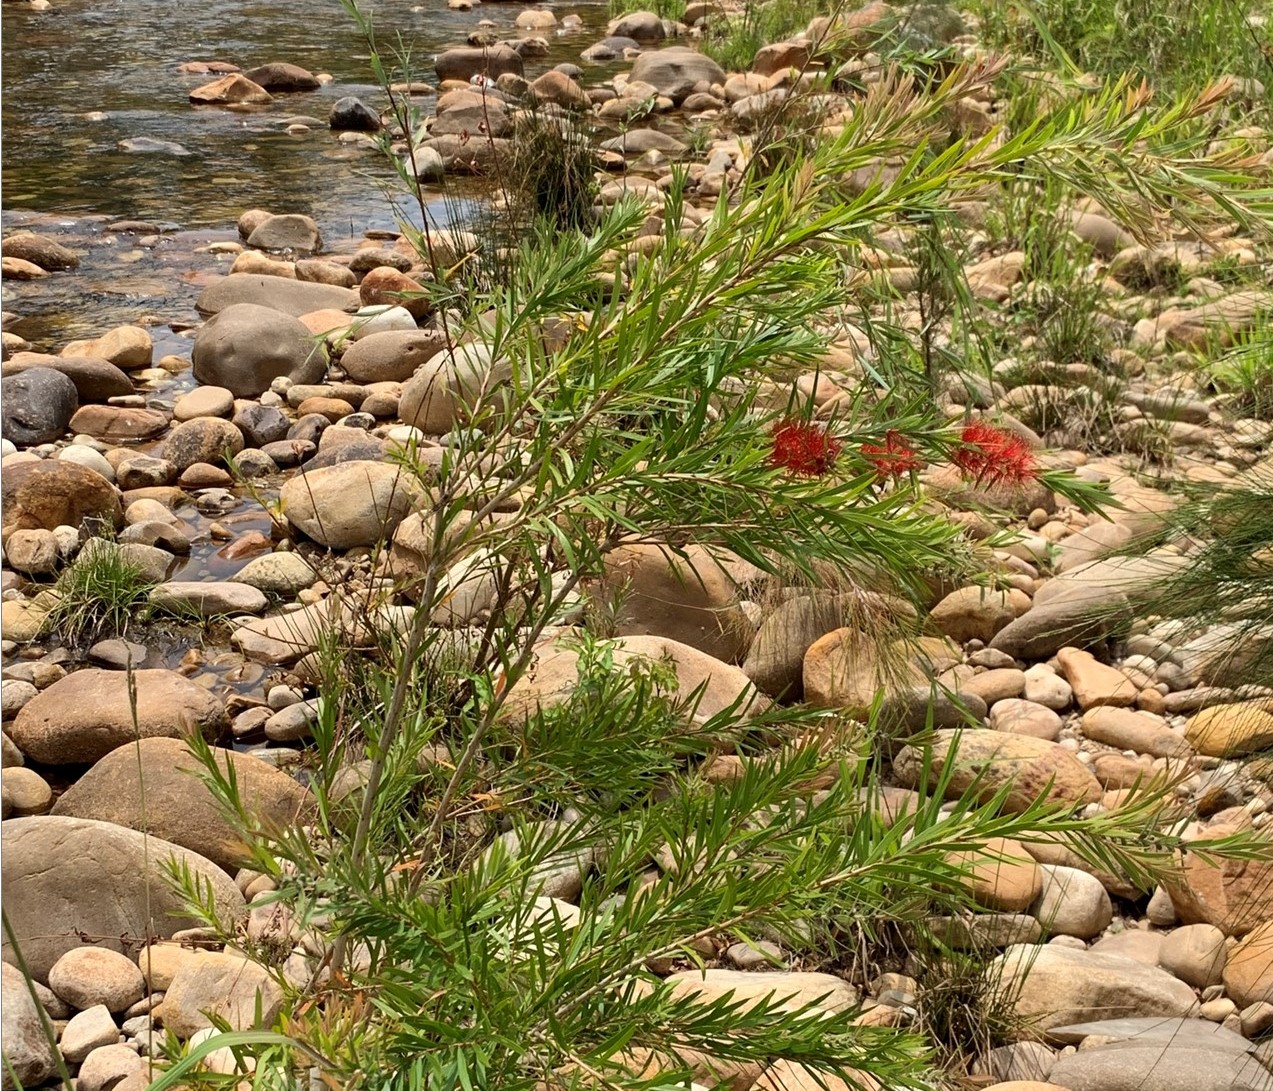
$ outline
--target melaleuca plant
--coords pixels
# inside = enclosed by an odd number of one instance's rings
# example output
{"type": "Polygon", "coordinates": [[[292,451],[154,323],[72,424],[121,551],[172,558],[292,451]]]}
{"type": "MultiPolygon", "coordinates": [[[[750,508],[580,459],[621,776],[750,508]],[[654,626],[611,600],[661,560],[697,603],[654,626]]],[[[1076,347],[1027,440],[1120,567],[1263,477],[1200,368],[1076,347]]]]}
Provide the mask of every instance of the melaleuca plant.
{"type": "MultiPolygon", "coordinates": [[[[1156,108],[1127,83],[1090,95],[1018,132],[949,143],[945,120],[952,105],[995,77],[994,65],[959,65],[932,87],[884,79],[813,149],[784,158],[699,216],[690,214],[682,179],[651,209],[637,196],[616,203],[592,229],[533,232],[489,292],[466,300],[437,396],[454,400],[463,417],[437,460],[406,451],[401,474],[417,483],[426,551],[392,601],[367,601],[354,631],[379,634],[362,653],[335,634],[321,659],[322,706],[311,765],[316,811],[304,829],[261,830],[214,762],[207,779],[247,831],[255,860],[316,947],[305,982],[286,974],[290,998],[279,1032],[241,1032],[208,1042],[255,1053],[257,1083],[293,1086],[306,1070],[333,1088],[667,1088],[755,1074],[778,1060],[865,1087],[930,1087],[934,1044],[905,1029],[864,1024],[857,1008],[769,998],[699,1002],[667,981],[668,968],[696,966],[721,943],[775,938],[807,965],[844,968],[861,939],[922,935],[932,915],[969,910],[968,859],[992,837],[1063,841],[1101,866],[1147,886],[1171,861],[1170,794],[1146,792],[1120,810],[1083,818],[1041,801],[1014,811],[981,784],[958,794],[938,770],[910,813],[890,818],[880,806],[889,756],[867,725],[834,711],[767,704],[748,693],[712,706],[705,687],[679,689],[673,664],[637,660],[587,627],[589,587],[615,549],[634,544],[721,550],[767,574],[855,573],[889,596],[923,595],[927,574],[969,564],[958,528],[926,503],[918,470],[947,463],[977,484],[1044,483],[1088,507],[1098,499],[1091,488],[1044,466],[1024,443],[984,421],[945,422],[922,392],[864,372],[828,412],[803,395],[795,376],[815,370],[859,281],[855,258],[875,227],[924,215],[996,180],[1029,172],[1085,188],[1136,228],[1148,197],[1190,217],[1219,204],[1245,215],[1238,161],[1210,157],[1190,126],[1209,107],[1206,95],[1156,108]],[[553,700],[523,701],[549,644],[574,656],[576,680],[553,700]],[[495,606],[472,628],[445,625],[448,610],[476,580],[489,589],[495,606]],[[845,180],[888,160],[902,164],[886,178],[850,188],[845,180]],[[635,243],[652,210],[662,218],[657,245],[635,243]]],[[[187,1079],[198,1049],[160,1081],[187,1079]]]]}

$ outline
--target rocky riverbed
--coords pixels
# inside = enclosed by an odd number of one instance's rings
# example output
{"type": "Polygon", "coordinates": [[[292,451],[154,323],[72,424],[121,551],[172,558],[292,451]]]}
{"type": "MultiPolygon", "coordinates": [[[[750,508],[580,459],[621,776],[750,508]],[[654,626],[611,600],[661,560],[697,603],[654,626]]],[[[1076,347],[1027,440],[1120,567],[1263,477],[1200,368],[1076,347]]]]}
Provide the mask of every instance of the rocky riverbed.
{"type": "MultiPolygon", "coordinates": [[[[173,856],[206,881],[225,923],[252,943],[278,944],[282,979],[299,988],[320,969],[328,938],[294,926],[199,779],[185,741],[196,734],[215,744],[257,819],[286,826],[307,811],[307,748],[324,699],[316,664],[324,637],[369,645],[368,600],[383,631],[402,625],[414,607],[394,583],[429,551],[426,493],[401,460],[436,466],[465,422],[465,391],[499,365],[480,341],[450,349],[447,320],[428,302],[432,265],[399,229],[371,224],[337,239],[311,215],[273,203],[214,227],[24,213],[3,238],[3,722],[4,897],[6,916],[79,1091],[142,1089],[165,1033],[194,1044],[214,1033],[209,1011],[235,1028],[271,1022],[284,1004],[280,981],[234,946],[218,947],[162,880],[162,861],[173,856]],[[66,574],[101,567],[106,553],[141,574],[149,618],[85,643],[66,639],[66,574]],[[140,263],[157,288],[130,322],[104,322],[90,302],[101,270],[140,263]]],[[[1190,366],[1188,349],[1257,332],[1272,306],[1264,243],[1235,230],[1137,243],[1103,208],[1067,211],[1065,226],[1089,246],[1101,317],[1122,375],[1110,426],[1129,453],[1097,455],[1040,409],[1046,388],[1005,355],[991,378],[943,392],[952,420],[969,411],[1000,421],[1045,457],[1109,488],[1118,507],[1088,515],[1041,487],[991,491],[924,470],[925,488],[979,541],[997,530],[991,585],[941,586],[882,701],[890,720],[911,733],[936,720],[935,763],[954,745],[1017,810],[1042,792],[1087,814],[1120,808],[1143,782],[1172,779],[1192,838],[1265,828],[1273,795],[1260,754],[1273,743],[1273,689],[1240,677],[1224,623],[1183,626],[1148,609],[1162,583],[1192,563],[1189,542],[1119,556],[1179,504],[1179,486],[1268,481],[1273,424],[1230,407],[1190,366]],[[961,698],[983,729],[965,730],[951,702],[926,699],[932,679],[961,698]],[[1095,605],[1120,607],[1114,637],[1091,630],[1095,605]],[[1142,432],[1167,448],[1157,464],[1133,450],[1142,432]]],[[[1178,884],[1144,891],[1058,847],[1001,839],[977,855],[972,892],[983,913],[939,922],[955,945],[991,947],[1030,1035],[977,1056],[972,1074],[999,1091],[1273,1088],[1273,862],[1220,863],[1185,854],[1178,884]]],[[[635,12],[593,37],[578,14],[502,9],[493,28],[471,10],[472,42],[440,52],[430,86],[403,88],[430,116],[409,167],[428,183],[485,173],[510,152],[516,114],[531,105],[593,124],[607,175],[600,203],[635,194],[659,208],[675,161],[687,164],[690,232],[746,168],[758,120],[814,79],[808,34],[760,50],[750,71],[729,73],[693,47],[705,5],[691,4],[678,24],[635,12]],[[578,60],[548,64],[566,41],[578,60]]],[[[834,590],[766,597],[759,575],[739,559],[634,546],[616,555],[608,579],[629,583],[618,635],[627,652],[669,657],[687,687],[709,678],[719,708],[749,694],[866,714],[882,685],[834,590]]],[[[382,131],[407,154],[382,95],[340,96],[317,117],[305,98],[329,81],[288,61],[247,69],[201,60],[183,69],[184,94],[202,109],[269,111],[289,134],[364,154],[382,131]]],[[[679,969],[688,989],[745,996],[779,990],[862,1008],[873,1025],[903,1025],[914,1017],[917,982],[898,972],[859,982],[803,971],[781,946],[713,948],[706,972],[679,969]]],[[[56,1079],[56,1062],[8,941],[4,946],[4,1051],[26,1087],[56,1079]]],[[[976,202],[965,207],[968,286],[990,308],[1036,291],[1022,252],[995,247],[976,202]]],[[[797,379],[827,418],[865,382],[874,349],[864,324],[837,321],[820,365],[797,379]]],[[[863,274],[908,321],[919,317],[909,225],[895,225],[864,249],[863,274]]],[[[848,18],[861,43],[847,64],[867,88],[881,73],[869,30],[892,10],[877,2],[848,18]]],[[[889,809],[901,814],[925,776],[922,751],[908,745],[895,755],[889,809]]],[[[518,698],[528,705],[574,676],[548,646],[518,698]]],[[[448,626],[484,623],[494,590],[483,585],[448,604],[448,626]]],[[[483,240],[462,225],[437,237],[446,267],[482,250],[483,240]]],[[[798,1088],[806,1075],[754,1073],[734,1086],[798,1088]]],[[[1092,364],[1069,363],[1067,391],[1105,383],[1092,364]]],[[[823,117],[853,106],[850,91],[821,91],[823,117]]],[[[973,54],[977,35],[960,23],[944,43],[973,54]]],[[[1001,105],[989,94],[966,105],[987,124],[1001,105]]],[[[721,755],[708,776],[735,777],[743,758],[721,755]]],[[[577,896],[579,875],[544,893],[577,896]]],[[[1267,170],[1267,140],[1249,133],[1267,170]]]]}

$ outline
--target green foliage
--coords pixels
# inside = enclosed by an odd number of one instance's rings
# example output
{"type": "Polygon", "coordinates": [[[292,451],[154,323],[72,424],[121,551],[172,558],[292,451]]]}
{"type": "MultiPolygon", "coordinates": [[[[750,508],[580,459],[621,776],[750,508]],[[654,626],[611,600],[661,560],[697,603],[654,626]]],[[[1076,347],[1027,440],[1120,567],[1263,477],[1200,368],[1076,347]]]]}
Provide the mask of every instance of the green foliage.
{"type": "MultiPolygon", "coordinates": [[[[836,712],[739,700],[709,709],[706,690],[681,692],[671,664],[636,660],[596,633],[560,627],[598,614],[586,601],[611,554],[630,543],[722,549],[787,584],[835,583],[921,600],[933,572],[961,572],[959,528],[929,509],[913,477],[882,481],[862,447],[894,428],[932,462],[948,457],[955,435],[934,404],[935,374],[958,363],[953,349],[939,359],[892,321],[871,328],[872,342],[912,348],[881,353],[823,417],[795,377],[818,369],[835,324],[858,299],[854,257],[879,228],[898,223],[923,228],[933,301],[952,300],[966,317],[972,302],[938,259],[953,203],[997,186],[1047,184],[1085,192],[1133,229],[1148,229],[1165,207],[1183,224],[1205,223],[1220,209],[1244,225],[1268,220],[1268,195],[1237,153],[1213,152],[1195,124],[1215,103],[1202,96],[1154,105],[1129,80],[1056,104],[1017,130],[981,139],[952,138],[949,120],[957,103],[988,88],[1000,67],[960,64],[928,83],[894,73],[869,88],[837,134],[794,143],[707,211],[689,209],[680,177],[650,206],[633,196],[598,220],[533,221],[500,276],[468,281],[465,329],[494,362],[486,374],[455,376],[462,417],[435,467],[402,458],[428,488],[420,565],[398,589],[416,604],[409,620],[390,628],[377,602],[359,603],[320,651],[323,703],[310,764],[316,807],[305,829],[265,830],[254,824],[230,775],[205,755],[205,781],[248,835],[253,861],[317,947],[283,1017],[287,1036],[235,1037],[234,1048],[258,1047],[258,1083],[313,1065],[329,1085],[415,1089],[652,1088],[710,1079],[686,1052],[757,1065],[783,1057],[822,1074],[864,1073],[891,1089],[931,1086],[939,1037],[973,1032],[995,1042],[975,961],[957,966],[929,929],[933,916],[973,913],[968,859],[992,837],[1058,843],[1146,891],[1171,867],[1181,816],[1166,788],[1087,818],[1041,802],[1007,813],[1008,786],[951,787],[956,761],[926,770],[910,810],[890,821],[881,803],[892,740],[836,712]],[[859,1026],[856,1011],[790,1010],[779,993],[746,1005],[729,996],[705,1005],[672,988],[666,972],[698,966],[725,943],[777,939],[805,965],[861,976],[860,947],[908,942],[952,983],[910,1030],[859,1026]],[[775,456],[775,427],[795,422],[832,453],[809,472],[793,472],[775,456]],[[472,586],[490,589],[493,606],[475,617],[455,616],[472,586]],[[573,655],[576,675],[554,690],[552,672],[573,655]],[[897,165],[888,180],[869,180],[882,161],[897,165]],[[546,883],[572,903],[545,899],[546,883]]],[[[1064,281],[1077,259],[1067,240],[1031,226],[1030,261],[1064,281]]],[[[1054,347],[1074,363],[1090,360],[1096,349],[1038,303],[1039,337],[1055,321],[1054,347]]],[[[1058,471],[1045,482],[1087,508],[1096,492],[1058,471]]],[[[550,188],[541,213],[577,198],[550,188]]],[[[1216,852],[1265,852],[1240,838],[1216,852]]]]}
{"type": "Polygon", "coordinates": [[[1167,515],[1159,533],[1136,545],[1141,552],[1165,541],[1190,549],[1188,565],[1165,575],[1158,590],[1147,605],[1147,614],[1176,624],[1178,643],[1202,637],[1194,671],[1226,685],[1252,684],[1266,685],[1273,673],[1273,475],[1265,465],[1244,473],[1230,488],[1193,488],[1179,506],[1167,515]]]}
{"type": "Polygon", "coordinates": [[[562,119],[530,111],[518,118],[510,166],[506,174],[507,186],[504,196],[520,219],[542,217],[559,230],[584,228],[593,221],[593,205],[598,189],[596,178],[597,161],[590,134],[582,125],[567,118],[562,119]]]}
{"type": "Polygon", "coordinates": [[[46,621],[46,627],[68,645],[87,645],[103,639],[124,636],[132,625],[148,613],[147,598],[154,584],[146,579],[140,566],[128,560],[116,544],[102,539],[91,539],[76,559],[60,576],[53,592],[57,600],[46,621]]]}
{"type": "Polygon", "coordinates": [[[1232,346],[1222,350],[1205,365],[1216,388],[1225,398],[1227,408],[1236,415],[1253,417],[1266,421],[1273,420],[1273,337],[1266,322],[1257,322],[1250,333],[1238,337],[1232,346]]]}
{"type": "MultiPolygon", "coordinates": [[[[1255,80],[1269,86],[1268,29],[1248,21],[1251,5],[1231,0],[1016,0],[1008,5],[978,1],[974,5],[987,43],[1007,45],[1111,79],[1129,74],[1146,79],[1165,94],[1174,94],[1200,87],[1225,74],[1255,80]]],[[[1263,106],[1271,104],[1266,93],[1263,106]]]]}

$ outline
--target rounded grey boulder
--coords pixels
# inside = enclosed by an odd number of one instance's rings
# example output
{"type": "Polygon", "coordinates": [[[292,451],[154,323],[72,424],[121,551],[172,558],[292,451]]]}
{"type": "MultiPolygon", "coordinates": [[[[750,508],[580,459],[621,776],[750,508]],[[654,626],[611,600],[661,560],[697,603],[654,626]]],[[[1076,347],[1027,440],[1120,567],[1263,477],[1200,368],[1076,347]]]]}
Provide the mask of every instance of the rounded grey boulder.
{"type": "Polygon", "coordinates": [[[296,383],[312,384],[321,381],[326,369],[325,349],[299,320],[267,307],[247,303],[231,304],[212,317],[196,334],[192,354],[194,376],[200,383],[228,388],[238,398],[255,398],[269,388],[272,380],[283,375],[296,383]]]}
{"type": "Polygon", "coordinates": [[[3,404],[2,436],[21,448],[55,441],[66,432],[70,419],[79,407],[76,385],[68,376],[50,368],[33,368],[16,375],[0,379],[0,400],[3,404]]]}

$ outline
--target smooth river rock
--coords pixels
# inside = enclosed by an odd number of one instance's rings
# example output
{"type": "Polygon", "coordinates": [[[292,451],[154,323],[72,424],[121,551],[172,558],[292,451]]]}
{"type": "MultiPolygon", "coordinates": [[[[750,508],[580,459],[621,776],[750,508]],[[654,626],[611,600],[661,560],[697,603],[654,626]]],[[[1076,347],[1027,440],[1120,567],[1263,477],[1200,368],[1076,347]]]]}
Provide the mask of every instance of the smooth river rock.
{"type": "MultiPolygon", "coordinates": [[[[56,801],[54,815],[104,821],[150,833],[188,849],[232,872],[245,861],[246,847],[232,824],[228,822],[203,778],[207,771],[182,740],[148,737],[134,747],[120,748],[105,756],[56,801]]],[[[268,828],[281,829],[291,825],[312,801],[310,792],[284,773],[250,755],[214,747],[213,753],[223,772],[232,767],[245,812],[268,828]]]]}
{"type": "MultiPolygon", "coordinates": [[[[268,306],[245,302],[227,305],[206,322],[195,335],[192,357],[194,376],[202,383],[227,388],[238,398],[256,398],[268,389],[275,378],[286,377],[297,383],[318,383],[326,372],[326,356],[322,345],[299,320],[268,306]]],[[[325,288],[321,285],[305,285],[309,287],[325,288]]]]}
{"type": "Polygon", "coordinates": [[[1012,1012],[1037,1034],[1052,1028],[1099,1019],[1147,1016],[1173,1017],[1188,1015],[1198,1001],[1192,988],[1162,970],[1125,957],[1099,954],[1050,944],[1042,946],[1021,944],[1011,947],[988,967],[988,976],[1010,1000],[1012,1012]]]}
{"type": "Polygon", "coordinates": [[[71,673],[47,688],[23,706],[9,728],[10,737],[25,755],[45,764],[93,763],[113,750],[137,739],[156,736],[181,737],[199,733],[213,740],[229,725],[222,700],[175,671],[160,669],[137,670],[133,675],[136,692],[136,723],[130,701],[127,673],[91,668],[71,673]]]}
{"type": "Polygon", "coordinates": [[[352,313],[358,309],[360,302],[357,291],[330,285],[290,280],[280,277],[258,274],[237,274],[212,280],[201,292],[196,301],[196,308],[203,314],[214,315],[234,304],[256,304],[295,317],[315,311],[330,309],[352,313]]]}
{"type": "MultiPolygon", "coordinates": [[[[164,938],[201,923],[186,912],[181,897],[172,890],[163,873],[164,862],[174,857],[210,888],[219,916],[229,928],[246,913],[243,897],[228,874],[209,860],[167,841],[106,822],[51,815],[9,820],[0,824],[0,852],[5,909],[26,962],[36,980],[47,984],[49,971],[65,952],[87,944],[116,949],[134,958],[148,935],[164,938]]],[[[5,962],[15,959],[6,937],[3,949],[5,962]]]]}

